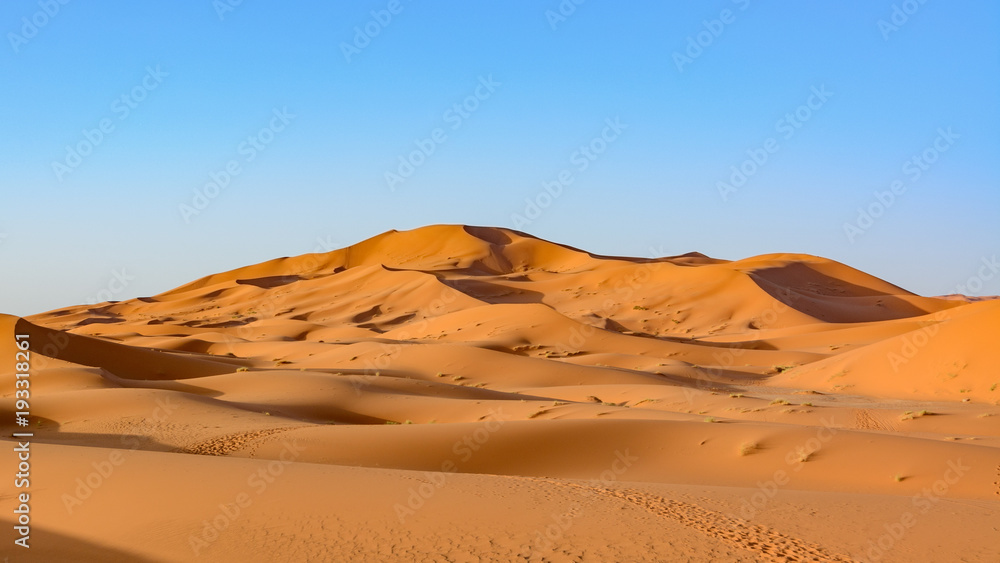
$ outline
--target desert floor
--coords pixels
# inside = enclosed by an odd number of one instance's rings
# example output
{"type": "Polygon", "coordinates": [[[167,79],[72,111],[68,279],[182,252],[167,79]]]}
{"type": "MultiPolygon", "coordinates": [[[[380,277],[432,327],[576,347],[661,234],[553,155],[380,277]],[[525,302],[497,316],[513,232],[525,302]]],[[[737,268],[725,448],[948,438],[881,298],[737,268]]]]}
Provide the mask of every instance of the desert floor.
{"type": "Polygon", "coordinates": [[[728,262],[697,254],[651,259],[598,256],[505,229],[444,225],[382,235],[335,252],[285,258],[210,276],[153,297],[61,309],[25,318],[0,315],[0,420],[6,453],[0,455],[0,517],[5,533],[0,556],[26,561],[1000,561],[1000,300],[924,298],[837,262],[807,255],[775,254],[728,262]],[[17,465],[15,432],[31,432],[30,551],[13,545],[17,465]],[[27,335],[31,348],[31,425],[15,426],[15,335],[27,335]]]}

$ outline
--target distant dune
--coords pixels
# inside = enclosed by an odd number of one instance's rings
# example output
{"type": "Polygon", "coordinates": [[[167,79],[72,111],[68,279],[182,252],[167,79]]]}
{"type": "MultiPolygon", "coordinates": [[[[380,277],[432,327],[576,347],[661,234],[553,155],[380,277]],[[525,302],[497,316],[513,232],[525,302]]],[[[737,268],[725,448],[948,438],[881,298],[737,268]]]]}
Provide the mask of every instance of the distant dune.
{"type": "MultiPolygon", "coordinates": [[[[656,259],[602,256],[502,228],[439,225],[380,235],[338,251],[279,259],[205,277],[153,297],[65,308],[24,318],[0,315],[0,420],[6,437],[25,429],[15,426],[14,334],[28,335],[32,348],[32,560],[132,561],[1000,561],[1000,300],[960,296],[922,297],[838,262],[802,254],[770,254],[731,262],[693,253],[656,259]]],[[[15,497],[0,494],[4,527],[13,526],[15,497]]],[[[18,472],[10,453],[0,457],[5,476],[18,472]]],[[[25,556],[6,544],[0,553],[25,556]]]]}

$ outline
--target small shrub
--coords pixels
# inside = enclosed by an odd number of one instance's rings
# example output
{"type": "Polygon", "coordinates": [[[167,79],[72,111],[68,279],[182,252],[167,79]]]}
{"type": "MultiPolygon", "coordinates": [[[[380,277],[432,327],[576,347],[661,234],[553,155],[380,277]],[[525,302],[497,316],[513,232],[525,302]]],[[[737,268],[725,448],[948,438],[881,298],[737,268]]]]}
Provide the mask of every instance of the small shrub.
{"type": "Polygon", "coordinates": [[[749,455],[758,449],[759,445],[755,442],[748,442],[741,445],[739,451],[739,456],[745,456],[749,455]]]}

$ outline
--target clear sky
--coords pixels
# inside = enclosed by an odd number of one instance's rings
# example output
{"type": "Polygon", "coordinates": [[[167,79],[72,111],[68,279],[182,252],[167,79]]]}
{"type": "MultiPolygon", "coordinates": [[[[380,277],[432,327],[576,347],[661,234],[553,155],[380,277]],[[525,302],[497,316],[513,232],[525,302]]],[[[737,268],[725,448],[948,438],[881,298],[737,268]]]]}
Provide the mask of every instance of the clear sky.
{"type": "Polygon", "coordinates": [[[207,274],[279,257],[345,246],[384,231],[440,223],[506,226],[599,253],[650,256],[698,251],[728,260],[774,252],[802,252],[836,259],[922,294],[1000,294],[1000,275],[984,265],[1000,252],[1000,90],[1000,4],[984,1],[906,0],[827,2],[724,0],[702,2],[511,0],[502,2],[193,0],[140,2],[0,1],[0,76],[0,234],[0,312],[29,314],[93,300],[121,299],[158,293],[207,274]]]}

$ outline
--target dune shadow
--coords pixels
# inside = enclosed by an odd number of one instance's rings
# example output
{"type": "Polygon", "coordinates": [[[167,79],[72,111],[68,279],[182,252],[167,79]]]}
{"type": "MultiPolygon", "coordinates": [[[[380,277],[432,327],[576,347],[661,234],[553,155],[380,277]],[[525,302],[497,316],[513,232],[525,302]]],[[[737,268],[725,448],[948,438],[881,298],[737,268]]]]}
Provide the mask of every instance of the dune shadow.
{"type": "Polygon", "coordinates": [[[75,326],[77,328],[94,324],[115,324],[124,322],[124,319],[120,317],[92,317],[79,322],[75,326]]]}
{"type": "MultiPolygon", "coordinates": [[[[109,434],[86,432],[66,432],[58,431],[36,432],[32,438],[32,442],[56,445],[113,449],[111,450],[170,452],[176,451],[178,447],[166,444],[150,436],[129,433],[109,434]]],[[[142,426],[147,419],[143,419],[135,426],[142,426]]],[[[107,457],[106,453],[102,452],[94,456],[107,457]]]]}
{"type": "MultiPolygon", "coordinates": [[[[906,301],[893,294],[858,285],[827,275],[801,263],[792,263],[778,267],[757,269],[748,273],[748,277],[770,296],[786,306],[825,322],[836,323],[867,322],[899,319],[925,315],[930,312],[906,301]]],[[[899,287],[899,295],[913,295],[899,287]]]]}
{"type": "Polygon", "coordinates": [[[265,289],[269,289],[286,285],[293,283],[302,279],[299,275],[284,275],[282,276],[272,276],[249,279],[237,279],[235,283],[242,285],[250,285],[265,289]]]}
{"type": "Polygon", "coordinates": [[[474,226],[463,226],[463,230],[467,233],[475,237],[494,245],[505,245],[509,244],[513,241],[508,235],[498,228],[474,226]]]}
{"type": "Polygon", "coordinates": [[[473,279],[456,279],[452,280],[442,279],[442,283],[472,297],[491,304],[534,303],[542,303],[545,295],[537,291],[509,287],[504,285],[473,279]]]}
{"type": "MultiPolygon", "coordinates": [[[[144,557],[125,551],[49,530],[37,524],[31,527],[30,542],[30,559],[22,559],[26,561],[70,562],[79,563],[103,563],[111,561],[119,563],[153,563],[157,560],[144,557]]],[[[5,517],[0,519],[0,524],[4,529],[11,530],[15,523],[5,517]]]]}

